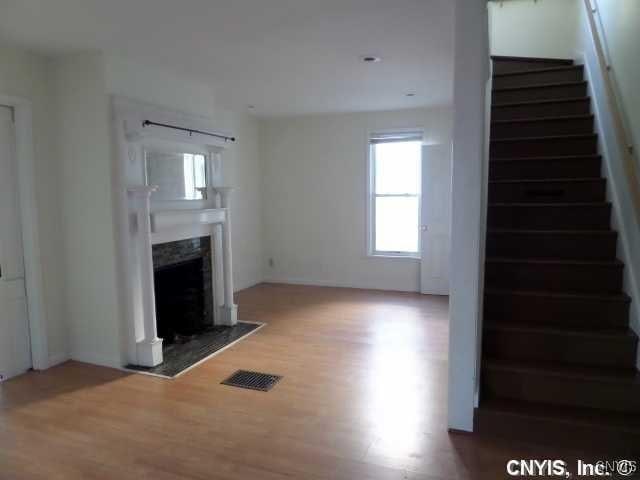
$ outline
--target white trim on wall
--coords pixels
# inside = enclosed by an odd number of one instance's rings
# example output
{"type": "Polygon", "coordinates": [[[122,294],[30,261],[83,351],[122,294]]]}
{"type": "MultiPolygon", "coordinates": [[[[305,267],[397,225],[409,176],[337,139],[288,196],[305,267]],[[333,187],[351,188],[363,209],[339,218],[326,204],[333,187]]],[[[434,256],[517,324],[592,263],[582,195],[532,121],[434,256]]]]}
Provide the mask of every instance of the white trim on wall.
{"type": "MultiPolygon", "coordinates": [[[[272,284],[295,285],[334,288],[346,288],[360,290],[387,291],[391,291],[411,293],[419,293],[419,290],[409,290],[402,288],[397,288],[386,286],[376,286],[375,284],[367,285],[362,282],[357,282],[353,283],[336,281],[325,281],[311,280],[295,278],[272,277],[258,283],[272,284]]],[[[407,257],[399,257],[400,259],[407,258],[414,261],[419,261],[415,259],[407,257]]],[[[386,259],[388,257],[381,257],[386,259]]]]}
{"type": "Polygon", "coordinates": [[[46,311],[44,305],[43,279],[40,260],[41,256],[39,239],[38,216],[35,192],[35,177],[32,111],[32,105],[30,101],[19,97],[0,95],[0,104],[13,108],[14,113],[16,156],[20,209],[20,218],[22,230],[29,325],[32,361],[33,368],[37,370],[47,369],[51,364],[49,357],[46,324],[46,311]]]}

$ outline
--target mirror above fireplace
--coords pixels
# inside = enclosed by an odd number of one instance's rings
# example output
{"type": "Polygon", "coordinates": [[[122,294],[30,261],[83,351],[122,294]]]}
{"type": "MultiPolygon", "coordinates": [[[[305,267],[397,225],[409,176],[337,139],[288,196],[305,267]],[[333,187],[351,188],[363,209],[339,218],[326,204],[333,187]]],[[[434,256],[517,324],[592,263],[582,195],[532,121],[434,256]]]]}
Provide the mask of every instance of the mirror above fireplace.
{"type": "Polygon", "coordinates": [[[144,159],[146,183],[149,186],[158,186],[157,190],[153,195],[153,200],[168,201],[191,201],[206,200],[209,175],[208,160],[208,155],[201,152],[182,152],[164,151],[157,149],[147,149],[144,153],[144,159]]]}

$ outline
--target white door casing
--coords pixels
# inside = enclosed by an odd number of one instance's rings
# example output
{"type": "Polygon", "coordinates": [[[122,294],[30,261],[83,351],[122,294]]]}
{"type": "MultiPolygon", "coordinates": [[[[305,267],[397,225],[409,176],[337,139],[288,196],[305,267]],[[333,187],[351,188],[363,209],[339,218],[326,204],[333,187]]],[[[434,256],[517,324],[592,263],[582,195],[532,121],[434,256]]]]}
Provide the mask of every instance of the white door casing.
{"type": "Polygon", "coordinates": [[[15,148],[15,132],[12,109],[0,105],[0,264],[1,268],[0,289],[0,375],[6,379],[23,373],[32,367],[25,276],[23,246],[21,228],[15,148]]]}
{"type": "Polygon", "coordinates": [[[434,145],[424,145],[422,149],[422,160],[421,233],[421,251],[420,290],[422,294],[449,295],[450,218],[451,172],[451,144],[436,144],[434,145]]]}

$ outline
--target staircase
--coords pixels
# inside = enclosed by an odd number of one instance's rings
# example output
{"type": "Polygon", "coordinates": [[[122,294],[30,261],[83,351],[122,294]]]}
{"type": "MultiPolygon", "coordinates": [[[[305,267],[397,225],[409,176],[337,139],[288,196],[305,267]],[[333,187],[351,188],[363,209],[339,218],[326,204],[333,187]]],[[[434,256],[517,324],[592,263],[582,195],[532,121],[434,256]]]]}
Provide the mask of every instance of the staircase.
{"type": "Polygon", "coordinates": [[[476,431],[529,441],[550,442],[617,452],[640,453],[640,377],[635,367],[638,338],[628,327],[630,299],[622,290],[624,264],[616,258],[617,233],[610,228],[611,204],[606,201],[606,181],[601,175],[601,164],[583,69],[571,61],[529,58],[493,57],[494,62],[486,254],[481,399],[475,417],[476,431]]]}

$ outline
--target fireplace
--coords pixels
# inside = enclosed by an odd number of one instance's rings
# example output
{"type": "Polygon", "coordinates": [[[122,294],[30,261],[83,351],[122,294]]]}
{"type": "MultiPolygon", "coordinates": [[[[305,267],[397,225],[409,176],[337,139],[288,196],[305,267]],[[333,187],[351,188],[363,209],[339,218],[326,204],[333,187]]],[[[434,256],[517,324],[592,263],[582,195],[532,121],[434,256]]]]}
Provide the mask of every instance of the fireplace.
{"type": "Polygon", "coordinates": [[[203,237],[153,245],[154,280],[156,315],[158,337],[162,338],[164,346],[190,338],[211,328],[214,324],[213,312],[214,306],[212,290],[211,247],[210,237],[203,237]]]}

